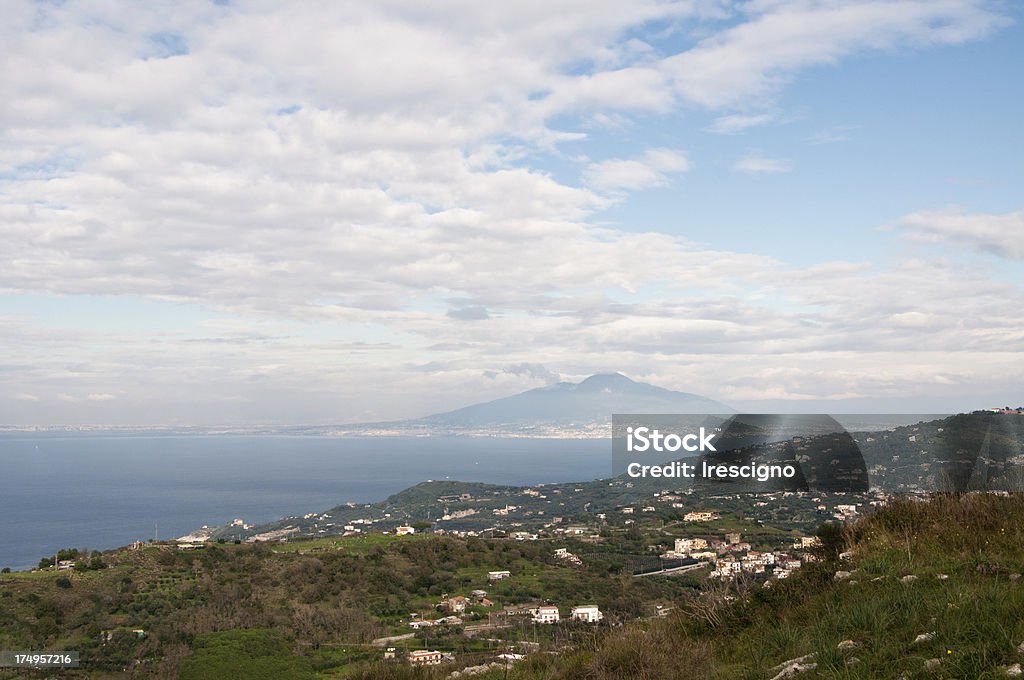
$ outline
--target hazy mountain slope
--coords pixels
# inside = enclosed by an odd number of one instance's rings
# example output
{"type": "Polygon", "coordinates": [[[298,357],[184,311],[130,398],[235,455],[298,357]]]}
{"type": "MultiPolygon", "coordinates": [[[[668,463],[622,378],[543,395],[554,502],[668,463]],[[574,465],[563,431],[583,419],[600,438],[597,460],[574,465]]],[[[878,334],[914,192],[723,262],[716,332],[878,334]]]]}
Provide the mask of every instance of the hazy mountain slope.
{"type": "Polygon", "coordinates": [[[459,427],[476,427],[515,424],[573,424],[609,421],[612,413],[732,413],[733,409],[721,403],[699,395],[674,391],[634,381],[621,374],[596,374],[578,383],[564,382],[531,390],[512,396],[422,418],[418,422],[434,426],[459,427]]]}

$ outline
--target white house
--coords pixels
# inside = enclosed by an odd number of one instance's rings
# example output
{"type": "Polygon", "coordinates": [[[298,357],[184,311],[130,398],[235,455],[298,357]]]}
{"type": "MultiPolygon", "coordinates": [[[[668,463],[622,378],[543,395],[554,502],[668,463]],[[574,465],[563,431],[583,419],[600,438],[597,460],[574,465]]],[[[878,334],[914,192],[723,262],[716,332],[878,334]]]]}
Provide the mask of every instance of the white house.
{"type": "Polygon", "coordinates": [[[548,624],[549,623],[558,623],[560,619],[559,611],[557,606],[539,606],[534,614],[533,621],[536,623],[548,624]]]}
{"type": "Polygon", "coordinates": [[[398,526],[395,531],[397,535],[410,535],[415,533],[415,529],[410,526],[398,526]]]}
{"type": "Polygon", "coordinates": [[[597,605],[582,605],[573,607],[571,613],[571,618],[575,621],[581,621],[587,623],[597,623],[603,619],[603,615],[600,611],[597,605]]]}
{"type": "Polygon", "coordinates": [[[505,579],[510,578],[511,574],[509,570],[500,570],[496,571],[488,571],[488,581],[496,581],[505,579]]]}
{"type": "Polygon", "coordinates": [[[411,665],[439,665],[442,661],[442,656],[441,652],[432,650],[415,650],[408,653],[408,660],[411,665]]]}

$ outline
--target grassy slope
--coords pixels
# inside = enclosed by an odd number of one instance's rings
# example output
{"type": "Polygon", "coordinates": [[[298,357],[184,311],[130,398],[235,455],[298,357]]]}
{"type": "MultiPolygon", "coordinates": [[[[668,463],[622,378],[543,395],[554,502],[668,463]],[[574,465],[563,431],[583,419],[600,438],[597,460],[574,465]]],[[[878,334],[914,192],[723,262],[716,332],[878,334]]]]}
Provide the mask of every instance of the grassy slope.
{"type": "Polygon", "coordinates": [[[1024,640],[1024,581],[1014,577],[1024,570],[1024,498],[971,495],[938,497],[926,503],[900,501],[847,529],[842,540],[854,556],[841,563],[830,558],[771,589],[756,588],[735,603],[693,608],[678,618],[632,627],[595,645],[595,650],[525,663],[511,676],[518,678],[771,678],[778,663],[813,652],[819,667],[798,677],[859,678],[937,677],[954,678],[1006,677],[1001,667],[1023,660],[1016,647],[1024,640]],[[942,659],[937,671],[925,671],[927,659],[942,659]],[[837,645],[847,639],[857,644],[852,650],[838,651],[837,645]],[[836,582],[834,572],[840,569],[853,572],[849,578],[836,582]],[[935,633],[931,640],[915,643],[914,639],[922,633],[935,633]],[[908,583],[902,578],[909,575],[918,577],[908,583]]]}

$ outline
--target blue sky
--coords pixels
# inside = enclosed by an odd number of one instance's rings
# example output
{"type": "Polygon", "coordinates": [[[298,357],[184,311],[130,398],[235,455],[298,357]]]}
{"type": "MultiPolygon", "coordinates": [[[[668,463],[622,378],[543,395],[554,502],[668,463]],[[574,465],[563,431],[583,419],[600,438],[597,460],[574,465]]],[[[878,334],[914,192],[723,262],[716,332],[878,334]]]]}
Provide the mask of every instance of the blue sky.
{"type": "Polygon", "coordinates": [[[1018,84],[1024,52],[1020,5],[994,0],[710,0],[703,2],[528,2],[505,7],[453,0],[422,7],[384,1],[315,7],[256,2],[108,5],[93,3],[11,3],[0,69],[0,424],[345,422],[409,417],[608,370],[756,410],[946,411],[1021,401],[1024,331],[1024,94],[1018,84]]]}

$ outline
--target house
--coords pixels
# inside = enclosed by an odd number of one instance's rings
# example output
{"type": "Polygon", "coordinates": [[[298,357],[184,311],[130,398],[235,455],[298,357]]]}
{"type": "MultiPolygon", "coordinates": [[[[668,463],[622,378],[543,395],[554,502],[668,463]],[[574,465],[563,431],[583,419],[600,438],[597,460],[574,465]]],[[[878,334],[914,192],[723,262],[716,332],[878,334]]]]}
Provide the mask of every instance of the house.
{"type": "Polygon", "coordinates": [[[438,665],[442,663],[442,653],[434,650],[414,650],[409,653],[407,658],[410,664],[415,666],[438,665]]]}
{"type": "Polygon", "coordinates": [[[509,570],[500,570],[496,571],[488,571],[488,581],[497,581],[506,579],[510,578],[511,574],[509,570]]]}
{"type": "Polygon", "coordinates": [[[732,560],[718,560],[716,563],[716,569],[711,572],[710,576],[713,577],[730,578],[742,572],[742,564],[740,561],[732,560]]]}
{"type": "Polygon", "coordinates": [[[415,529],[410,526],[400,526],[396,528],[395,533],[400,536],[405,535],[411,535],[415,533],[415,529]]]}
{"type": "Polygon", "coordinates": [[[546,624],[551,623],[558,623],[560,619],[559,611],[557,606],[541,606],[536,609],[532,620],[536,623],[546,624]]]}
{"type": "Polygon", "coordinates": [[[487,591],[480,589],[476,589],[471,591],[471,596],[476,599],[480,600],[486,597],[487,591]]]}
{"type": "Polygon", "coordinates": [[[464,612],[469,602],[469,601],[466,597],[459,595],[441,601],[440,605],[449,612],[456,613],[460,613],[464,612]]]}
{"type": "Polygon", "coordinates": [[[715,519],[714,513],[707,511],[695,511],[684,514],[684,521],[689,522],[697,522],[710,521],[715,519]]]}
{"type": "Polygon", "coordinates": [[[681,554],[689,553],[695,550],[702,550],[708,548],[708,543],[706,539],[700,538],[682,538],[678,539],[675,539],[675,545],[674,552],[681,554]]]}
{"type": "Polygon", "coordinates": [[[554,557],[557,559],[564,560],[576,565],[582,565],[582,560],[576,555],[570,552],[565,548],[557,548],[554,553],[554,557]]]}
{"type": "Polygon", "coordinates": [[[845,517],[854,517],[857,513],[857,505],[853,504],[840,504],[836,506],[836,511],[841,515],[845,517]]]}
{"type": "Polygon", "coordinates": [[[693,559],[700,560],[706,560],[713,561],[717,558],[718,554],[716,551],[693,551],[689,553],[689,557],[693,559]]]}
{"type": "Polygon", "coordinates": [[[600,611],[597,605],[580,605],[572,608],[571,615],[572,620],[588,623],[597,623],[603,619],[603,615],[600,611]]]}

